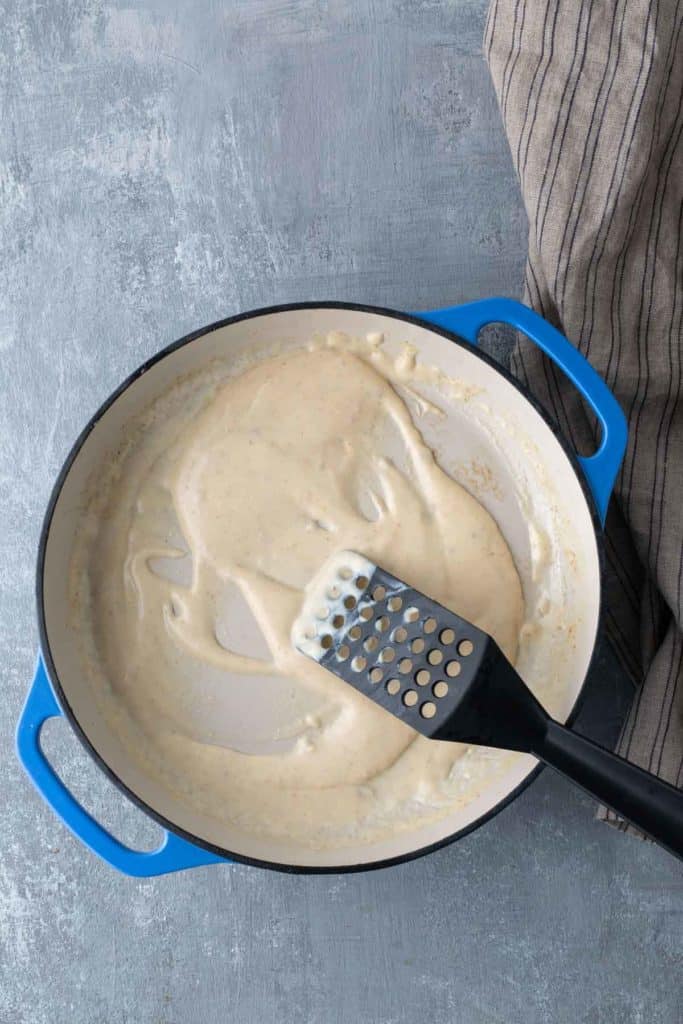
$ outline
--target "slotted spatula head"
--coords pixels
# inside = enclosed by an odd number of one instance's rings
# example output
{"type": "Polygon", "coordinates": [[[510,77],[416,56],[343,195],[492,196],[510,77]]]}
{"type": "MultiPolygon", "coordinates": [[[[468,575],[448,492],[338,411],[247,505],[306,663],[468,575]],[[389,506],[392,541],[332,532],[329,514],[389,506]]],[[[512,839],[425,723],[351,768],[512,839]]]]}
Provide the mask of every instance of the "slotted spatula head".
{"type": "Polygon", "coordinates": [[[295,647],[426,737],[523,750],[531,749],[531,731],[548,717],[489,635],[356,552],[344,551],[329,559],[307,589],[307,595],[291,634],[295,647]]]}

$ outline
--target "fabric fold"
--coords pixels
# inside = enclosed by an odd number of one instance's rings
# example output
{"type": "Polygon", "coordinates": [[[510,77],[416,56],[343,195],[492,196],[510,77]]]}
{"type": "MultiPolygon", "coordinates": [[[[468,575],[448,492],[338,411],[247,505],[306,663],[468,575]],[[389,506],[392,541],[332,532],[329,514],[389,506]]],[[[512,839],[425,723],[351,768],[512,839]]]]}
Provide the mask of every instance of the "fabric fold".
{"type": "MultiPolygon", "coordinates": [[[[563,331],[603,376],[623,407],[629,421],[629,443],[608,517],[606,548],[609,566],[606,599],[606,627],[614,648],[637,688],[618,746],[618,753],[676,785],[683,785],[683,405],[682,388],[683,308],[683,4],[622,0],[608,4],[585,0],[494,0],[489,9],[485,35],[485,50],[529,219],[529,246],[524,299],[563,331]]],[[[538,350],[519,342],[513,356],[513,369],[581,453],[595,448],[595,426],[572,386],[538,350]]],[[[599,815],[626,830],[632,829],[603,807],[599,815]]]]}

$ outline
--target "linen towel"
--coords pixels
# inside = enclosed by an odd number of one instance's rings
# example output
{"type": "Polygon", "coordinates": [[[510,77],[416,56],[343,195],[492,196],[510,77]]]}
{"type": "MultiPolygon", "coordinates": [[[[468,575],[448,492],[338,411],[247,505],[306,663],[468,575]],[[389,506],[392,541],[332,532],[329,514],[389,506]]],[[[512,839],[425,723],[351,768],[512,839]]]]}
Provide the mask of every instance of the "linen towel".
{"type": "MultiPolygon", "coordinates": [[[[683,783],[683,406],[682,387],[683,303],[683,4],[660,0],[492,0],[487,19],[485,49],[529,219],[529,248],[525,286],[525,301],[554,324],[579,348],[612,388],[629,420],[629,446],[608,515],[606,548],[609,566],[605,626],[616,650],[637,688],[617,749],[621,755],[680,787],[683,783]]],[[[595,446],[595,426],[574,389],[538,350],[519,343],[513,355],[513,371],[527,384],[578,450],[587,455],[595,446]]],[[[632,828],[602,807],[599,815],[629,832],[632,828]]]]}

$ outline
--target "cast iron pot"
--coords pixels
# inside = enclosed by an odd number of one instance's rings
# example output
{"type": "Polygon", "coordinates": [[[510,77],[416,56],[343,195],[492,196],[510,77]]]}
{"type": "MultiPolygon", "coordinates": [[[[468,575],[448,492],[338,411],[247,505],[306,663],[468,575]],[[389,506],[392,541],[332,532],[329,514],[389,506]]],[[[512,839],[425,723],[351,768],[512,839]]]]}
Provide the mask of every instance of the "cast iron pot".
{"type": "Polygon", "coordinates": [[[348,303],[307,303],[261,309],[232,317],[190,334],[161,351],[126,379],[90,420],[73,447],[57,479],[45,517],[38,554],[37,605],[41,647],[35,676],[17,729],[18,756],[39,792],[76,837],[108,863],[131,876],[152,876],[199,865],[240,861],[285,871],[336,872],[383,867],[430,852],[483,825],[525,788],[540,771],[535,759],[518,754],[511,769],[468,803],[437,821],[382,841],[330,850],[317,850],[243,834],[226,820],[204,816],[187,800],[161,786],[135,763],[95,701],[78,657],[74,623],[68,620],[68,567],[87,481],[121,439],[130,420],[183,376],[215,360],[236,361],[256,345],[301,346],[313,333],[339,329],[355,336],[382,331],[388,348],[406,341],[416,346],[421,360],[466,383],[476,401],[450,402],[446,419],[429,441],[442,464],[457,478],[464,463],[485,465],[495,481],[495,490],[477,495],[496,518],[515,558],[527,599],[532,589],[529,520],[530,504],[545,521],[563,600],[572,622],[571,643],[558,640],[552,652],[561,692],[553,712],[560,721],[572,722],[595,649],[600,617],[602,570],[601,530],[611,490],[626,446],[626,420],[609,389],[576,349],[549,324],[523,305],[507,299],[490,299],[416,315],[348,303]],[[568,376],[596,415],[602,432],[596,453],[588,458],[577,457],[524,388],[477,348],[478,333],[489,323],[506,323],[525,333],[568,376]],[[53,770],[40,747],[40,731],[47,719],[64,714],[94,760],[127,796],[163,827],[166,836],[157,850],[141,853],[124,846],[85,811],[53,770]]]}

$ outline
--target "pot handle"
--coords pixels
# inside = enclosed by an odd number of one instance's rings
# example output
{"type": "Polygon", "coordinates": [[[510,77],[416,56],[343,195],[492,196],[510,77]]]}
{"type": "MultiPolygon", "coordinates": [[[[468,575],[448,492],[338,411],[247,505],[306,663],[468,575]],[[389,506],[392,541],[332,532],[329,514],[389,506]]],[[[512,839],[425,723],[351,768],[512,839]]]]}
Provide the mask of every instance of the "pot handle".
{"type": "Polygon", "coordinates": [[[423,320],[449,330],[476,346],[481,328],[491,323],[505,323],[521,331],[550,357],[574,384],[595,413],[601,426],[601,438],[597,451],[590,457],[577,456],[586,477],[597,506],[601,522],[604,523],[610,496],[625,451],[627,439],[627,422],[618,402],[601,377],[575,347],[553,326],[525,305],[507,298],[490,298],[458,306],[413,314],[423,320]]]}
{"type": "Polygon", "coordinates": [[[173,833],[166,831],[159,849],[147,852],[136,851],[119,842],[80,805],[52,768],[40,747],[40,734],[45,721],[63,714],[52,689],[42,657],[39,656],[33,681],[17,727],[16,742],[18,756],[30,779],[50,807],[80,841],[110,865],[127,875],[142,878],[151,877],[193,867],[228,861],[187,841],[173,833]]]}

